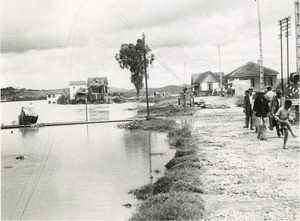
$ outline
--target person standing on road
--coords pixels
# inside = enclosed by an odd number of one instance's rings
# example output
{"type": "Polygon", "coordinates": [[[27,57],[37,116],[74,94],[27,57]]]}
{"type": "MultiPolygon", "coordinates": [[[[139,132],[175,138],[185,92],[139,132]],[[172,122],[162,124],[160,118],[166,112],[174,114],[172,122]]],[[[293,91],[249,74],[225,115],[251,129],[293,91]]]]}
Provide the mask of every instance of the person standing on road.
{"type": "Polygon", "coordinates": [[[290,116],[290,112],[292,104],[292,101],[290,100],[286,100],[284,106],[279,108],[280,109],[276,112],[275,117],[276,120],[280,126],[281,127],[280,130],[283,130],[284,134],[284,136],[283,149],[287,149],[286,146],[286,145],[288,138],[288,131],[290,131],[290,132],[295,139],[297,137],[293,132],[290,125],[289,121],[294,121],[290,116]]]}
{"type": "MultiPolygon", "coordinates": [[[[276,95],[271,102],[270,117],[271,117],[273,122],[272,126],[274,127],[275,126],[278,137],[281,137],[281,134],[279,129],[279,125],[276,121],[275,116],[274,116],[280,107],[284,106],[284,102],[285,100],[282,95],[284,95],[283,94],[282,90],[278,89],[277,91],[276,89],[276,95]]],[[[271,131],[273,129],[272,127],[271,131]]]]}
{"type": "Polygon", "coordinates": [[[255,116],[258,128],[258,132],[257,139],[264,140],[266,140],[265,134],[266,130],[267,119],[269,110],[268,100],[264,97],[265,91],[266,90],[260,90],[258,93],[258,97],[254,100],[253,115],[255,116]]]}
{"type": "MultiPolygon", "coordinates": [[[[268,86],[267,87],[267,93],[263,96],[268,100],[269,110],[271,109],[271,102],[274,98],[276,95],[277,94],[273,91],[272,90],[272,86],[270,85],[268,86]]],[[[273,130],[273,123],[272,118],[273,117],[269,116],[269,129],[272,130],[273,130]]]]}
{"type": "Polygon", "coordinates": [[[245,124],[244,128],[248,128],[249,126],[249,119],[250,121],[250,130],[253,130],[253,98],[252,94],[253,90],[251,87],[249,90],[245,91],[244,102],[244,112],[246,116],[245,120],[245,124]]]}

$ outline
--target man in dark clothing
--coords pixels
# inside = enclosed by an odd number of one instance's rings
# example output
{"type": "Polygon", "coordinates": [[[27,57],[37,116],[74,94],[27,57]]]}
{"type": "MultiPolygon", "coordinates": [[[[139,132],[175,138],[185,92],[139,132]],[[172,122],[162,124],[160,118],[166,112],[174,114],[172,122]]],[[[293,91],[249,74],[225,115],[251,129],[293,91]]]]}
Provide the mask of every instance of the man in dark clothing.
{"type": "Polygon", "coordinates": [[[267,123],[269,109],[268,100],[264,97],[265,91],[266,90],[262,90],[258,92],[258,97],[254,100],[253,114],[256,118],[256,120],[258,128],[258,134],[257,138],[261,140],[266,140],[265,135],[266,130],[267,126],[266,127],[267,123]]]}
{"type": "Polygon", "coordinates": [[[252,88],[251,88],[245,92],[244,101],[244,112],[246,116],[245,123],[244,129],[249,127],[249,119],[250,121],[250,130],[253,130],[253,117],[252,119],[253,113],[253,103],[252,88]]]}

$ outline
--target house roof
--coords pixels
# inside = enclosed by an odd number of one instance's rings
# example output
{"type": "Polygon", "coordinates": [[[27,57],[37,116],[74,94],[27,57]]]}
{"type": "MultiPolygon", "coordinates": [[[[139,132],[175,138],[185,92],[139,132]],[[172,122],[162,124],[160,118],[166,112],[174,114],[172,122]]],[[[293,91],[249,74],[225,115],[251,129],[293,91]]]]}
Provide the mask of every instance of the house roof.
{"type": "Polygon", "coordinates": [[[86,85],[86,81],[70,81],[69,84],[69,86],[84,85],[86,85]]]}
{"type": "Polygon", "coordinates": [[[108,82],[107,77],[97,77],[93,78],[88,78],[87,82],[87,86],[96,85],[108,85],[108,82]]]}
{"type": "MultiPolygon", "coordinates": [[[[226,75],[225,74],[225,78],[236,78],[255,77],[259,77],[260,75],[259,64],[258,64],[251,61],[247,63],[233,71],[226,75]]],[[[280,73],[276,71],[266,67],[263,67],[264,75],[267,76],[275,76],[280,73]]]]}
{"type": "MultiPolygon", "coordinates": [[[[197,74],[192,74],[192,79],[190,80],[192,80],[191,84],[193,84],[197,83],[201,84],[204,79],[209,75],[211,75],[217,80],[215,81],[219,81],[219,77],[216,77],[218,76],[216,75],[220,73],[213,73],[210,71],[208,71],[203,73],[197,74]]],[[[224,73],[223,74],[224,76],[224,73]]]]}
{"type": "Polygon", "coordinates": [[[24,112],[26,116],[36,116],[37,117],[38,116],[36,112],[33,107],[22,107],[22,109],[24,112]]]}

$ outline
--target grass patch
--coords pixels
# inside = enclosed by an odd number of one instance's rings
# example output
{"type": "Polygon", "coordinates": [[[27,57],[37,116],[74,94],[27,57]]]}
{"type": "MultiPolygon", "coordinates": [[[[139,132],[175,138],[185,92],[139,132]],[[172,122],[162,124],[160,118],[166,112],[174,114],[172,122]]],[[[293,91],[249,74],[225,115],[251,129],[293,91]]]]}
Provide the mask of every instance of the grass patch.
{"type": "Polygon", "coordinates": [[[134,194],[137,199],[142,200],[134,214],[132,215],[131,220],[196,220],[201,218],[204,213],[204,205],[200,194],[204,192],[202,188],[202,184],[200,178],[200,170],[201,166],[196,145],[188,126],[184,126],[180,128],[174,122],[172,123],[168,120],[157,119],[140,122],[130,129],[148,129],[150,128],[155,130],[163,128],[169,131],[168,136],[169,142],[176,150],[174,158],[167,163],[165,174],[152,184],[148,184],[134,190],[131,190],[130,193],[134,194]],[[159,126],[163,124],[167,126],[159,126]]]}
{"type": "Polygon", "coordinates": [[[170,194],[161,194],[153,196],[148,199],[143,203],[139,205],[137,211],[135,212],[130,220],[198,220],[202,218],[204,209],[204,203],[198,194],[188,193],[174,192],[170,194]]]}
{"type": "Polygon", "coordinates": [[[162,131],[171,130],[177,127],[176,123],[172,120],[166,119],[154,119],[156,118],[149,120],[135,120],[135,121],[124,124],[119,124],[118,127],[120,128],[132,130],[135,129],[149,130],[153,130],[162,131]]]}

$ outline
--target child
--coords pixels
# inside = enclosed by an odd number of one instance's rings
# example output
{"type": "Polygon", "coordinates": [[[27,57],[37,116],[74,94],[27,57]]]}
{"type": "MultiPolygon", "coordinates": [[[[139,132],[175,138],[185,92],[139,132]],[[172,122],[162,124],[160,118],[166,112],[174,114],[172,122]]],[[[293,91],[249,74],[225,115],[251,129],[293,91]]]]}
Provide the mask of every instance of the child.
{"type": "Polygon", "coordinates": [[[293,132],[290,125],[289,120],[292,121],[293,121],[291,117],[290,116],[290,109],[292,105],[292,101],[290,100],[286,100],[285,103],[285,105],[279,108],[274,117],[280,126],[280,131],[284,131],[284,138],[283,149],[286,149],[286,145],[288,137],[288,131],[290,131],[290,132],[295,139],[296,137],[296,136],[293,132]]]}

